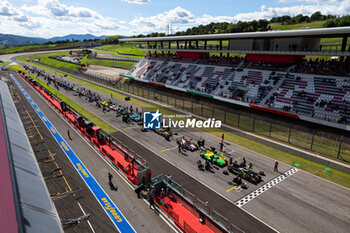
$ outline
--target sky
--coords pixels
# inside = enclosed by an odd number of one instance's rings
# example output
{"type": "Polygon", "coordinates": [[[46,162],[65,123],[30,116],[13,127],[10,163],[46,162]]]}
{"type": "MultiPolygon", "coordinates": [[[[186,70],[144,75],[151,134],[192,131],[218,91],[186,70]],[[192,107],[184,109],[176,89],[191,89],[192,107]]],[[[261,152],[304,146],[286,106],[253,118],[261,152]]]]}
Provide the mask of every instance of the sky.
{"type": "Polygon", "coordinates": [[[267,19],[278,16],[287,15],[294,16],[298,14],[310,15],[319,10],[323,14],[331,14],[340,16],[350,14],[350,0],[0,0],[0,33],[20,35],[24,36],[48,38],[70,34],[85,34],[89,33],[95,35],[123,35],[128,36],[132,35],[145,34],[152,32],[167,32],[167,25],[171,24],[172,32],[181,31],[191,27],[212,22],[231,22],[267,19]]]}

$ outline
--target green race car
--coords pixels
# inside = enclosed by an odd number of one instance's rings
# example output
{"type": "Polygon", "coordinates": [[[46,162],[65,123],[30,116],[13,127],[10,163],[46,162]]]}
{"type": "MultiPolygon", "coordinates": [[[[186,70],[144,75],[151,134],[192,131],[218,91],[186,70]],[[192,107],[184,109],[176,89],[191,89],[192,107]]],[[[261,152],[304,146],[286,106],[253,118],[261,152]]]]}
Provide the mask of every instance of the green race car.
{"type": "Polygon", "coordinates": [[[223,153],[216,152],[208,149],[207,149],[204,151],[200,152],[201,157],[213,163],[214,164],[218,165],[220,167],[224,167],[228,164],[227,163],[226,159],[222,157],[223,153]]]}

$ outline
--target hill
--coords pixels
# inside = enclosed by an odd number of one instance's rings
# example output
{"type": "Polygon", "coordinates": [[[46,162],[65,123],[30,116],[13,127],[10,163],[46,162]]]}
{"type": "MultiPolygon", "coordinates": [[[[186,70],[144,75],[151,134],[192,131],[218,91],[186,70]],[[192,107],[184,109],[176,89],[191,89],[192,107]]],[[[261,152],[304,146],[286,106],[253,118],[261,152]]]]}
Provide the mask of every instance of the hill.
{"type": "Polygon", "coordinates": [[[96,39],[103,39],[107,37],[108,36],[95,36],[91,34],[72,34],[64,36],[58,37],[54,37],[47,39],[44,38],[30,37],[21,36],[9,34],[1,34],[0,32],[0,46],[9,46],[28,45],[43,44],[48,42],[50,41],[52,42],[70,40],[70,41],[73,39],[83,41],[81,40],[96,39]]]}
{"type": "Polygon", "coordinates": [[[23,45],[27,44],[25,45],[41,44],[47,42],[47,39],[43,38],[27,37],[14,35],[8,34],[1,34],[0,32],[0,46],[6,46],[23,45]]]}
{"type": "Polygon", "coordinates": [[[69,34],[69,35],[58,37],[53,37],[48,39],[48,41],[57,42],[55,41],[66,40],[70,40],[74,39],[75,40],[80,40],[80,41],[84,40],[95,39],[104,39],[108,37],[106,36],[95,36],[91,34],[69,34]]]}

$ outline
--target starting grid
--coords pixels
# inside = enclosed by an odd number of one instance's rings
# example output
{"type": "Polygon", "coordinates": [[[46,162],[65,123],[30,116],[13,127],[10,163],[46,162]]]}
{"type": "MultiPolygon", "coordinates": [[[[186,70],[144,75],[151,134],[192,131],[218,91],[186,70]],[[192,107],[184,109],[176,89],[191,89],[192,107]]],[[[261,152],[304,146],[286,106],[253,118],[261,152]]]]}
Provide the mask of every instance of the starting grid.
{"type": "Polygon", "coordinates": [[[289,170],[276,178],[267,183],[258,189],[254,191],[248,195],[244,197],[235,203],[238,207],[241,207],[247,203],[260,195],[266,191],[284,180],[298,171],[298,169],[294,167],[289,170]]]}
{"type": "Polygon", "coordinates": [[[21,85],[11,73],[11,77],[34,109],[47,128],[58,143],[69,159],[73,165],[76,170],[84,181],[93,194],[118,230],[123,233],[124,232],[137,233],[121,212],[105,192],[99,184],[80,160],[74,152],[62,137],[33,100],[21,85]]]}

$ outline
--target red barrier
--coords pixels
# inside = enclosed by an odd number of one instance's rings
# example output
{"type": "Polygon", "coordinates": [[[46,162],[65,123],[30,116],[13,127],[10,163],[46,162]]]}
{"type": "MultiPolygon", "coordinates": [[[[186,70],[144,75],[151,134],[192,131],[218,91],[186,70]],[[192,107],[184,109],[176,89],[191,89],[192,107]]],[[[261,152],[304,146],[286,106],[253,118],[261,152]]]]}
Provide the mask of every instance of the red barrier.
{"type": "Polygon", "coordinates": [[[149,172],[141,170],[144,169],[150,170],[148,168],[142,167],[140,163],[135,159],[135,155],[130,154],[126,148],[124,148],[108,135],[109,136],[104,135],[100,130],[99,127],[94,129],[93,133],[89,134],[86,132],[86,128],[78,123],[76,118],[79,115],[70,109],[67,111],[63,111],[61,105],[61,101],[55,96],[53,94],[37,83],[35,85],[29,80],[25,74],[19,71],[20,76],[26,80],[37,91],[54,107],[73,125],[80,131],[82,135],[88,139],[100,152],[103,155],[117,167],[132,183],[136,184],[140,184],[143,180],[138,180],[138,172],[144,172],[144,174],[139,177],[148,177],[149,172]],[[103,136],[104,140],[99,140],[98,137],[100,133],[103,136]]]}

